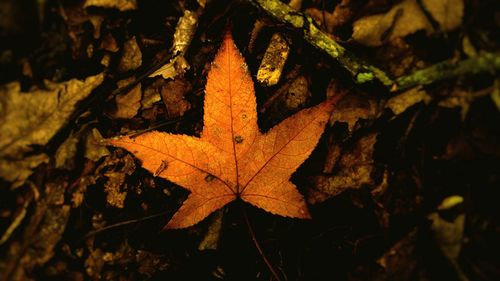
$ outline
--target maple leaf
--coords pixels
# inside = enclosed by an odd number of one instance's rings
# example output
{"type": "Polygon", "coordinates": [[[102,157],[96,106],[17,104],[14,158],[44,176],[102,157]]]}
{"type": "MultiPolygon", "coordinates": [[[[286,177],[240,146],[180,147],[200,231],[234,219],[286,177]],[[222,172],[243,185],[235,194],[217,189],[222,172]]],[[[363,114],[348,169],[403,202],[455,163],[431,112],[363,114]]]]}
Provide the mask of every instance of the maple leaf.
{"type": "Polygon", "coordinates": [[[316,145],[324,129],[333,106],[333,99],[310,108],[305,109],[286,119],[263,135],[258,128],[256,102],[252,79],[242,56],[236,47],[228,32],[208,74],[204,104],[204,127],[200,137],[173,134],[155,131],[149,132],[136,137],[126,136],[108,140],[108,144],[126,149],[131,152],[142,162],[142,166],[156,176],[162,177],[187,189],[191,192],[181,207],[164,228],[183,228],[196,224],[213,212],[237,198],[277,215],[298,218],[310,218],[306,203],[294,184],[289,181],[291,175],[310,154],[316,145]]]}

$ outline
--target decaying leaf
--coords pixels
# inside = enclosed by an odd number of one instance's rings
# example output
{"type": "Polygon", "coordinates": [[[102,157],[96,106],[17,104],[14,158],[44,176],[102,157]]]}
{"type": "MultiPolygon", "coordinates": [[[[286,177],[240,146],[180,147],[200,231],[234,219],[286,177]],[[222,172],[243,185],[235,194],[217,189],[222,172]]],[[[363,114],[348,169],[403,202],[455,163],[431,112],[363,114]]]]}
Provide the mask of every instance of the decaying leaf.
{"type": "Polygon", "coordinates": [[[422,102],[426,104],[430,102],[432,98],[428,95],[424,89],[420,87],[416,87],[408,90],[388,100],[385,106],[390,109],[396,115],[403,113],[407,109],[417,103],[422,102]]]}
{"type": "Polygon", "coordinates": [[[79,139],[78,132],[77,132],[70,135],[60,146],[57,150],[55,156],[55,164],[56,168],[61,169],[65,169],[70,170],[74,168],[74,158],[76,154],[77,150],[77,146],[79,139]]]}
{"type": "Polygon", "coordinates": [[[137,5],[136,0],[86,0],[84,6],[85,7],[92,7],[109,8],[113,8],[122,11],[134,10],[137,9],[137,5]]]}
{"type": "MultiPolygon", "coordinates": [[[[347,94],[339,101],[338,108],[331,116],[329,122],[332,125],[338,122],[346,123],[350,133],[357,129],[358,120],[373,120],[379,116],[380,112],[380,108],[379,101],[372,96],[364,93],[347,94]]],[[[327,91],[335,93],[338,89],[336,88],[335,83],[330,83],[327,91]]]]}
{"type": "Polygon", "coordinates": [[[157,102],[161,101],[160,88],[163,85],[164,81],[162,78],[157,78],[157,80],[155,81],[144,90],[143,97],[141,100],[142,110],[150,108],[157,102]]]}
{"type": "Polygon", "coordinates": [[[204,107],[204,127],[200,138],[154,131],[134,137],[126,136],[108,140],[109,144],[129,150],[141,161],[143,167],[153,173],[166,161],[168,166],[157,176],[165,178],[187,189],[191,192],[188,198],[166,226],[167,229],[188,227],[197,223],[216,210],[238,198],[272,213],[287,217],[302,218],[310,217],[305,201],[294,185],[288,178],[310,154],[316,145],[323,131],[335,101],[330,100],[311,108],[303,110],[285,120],[264,134],[260,132],[257,123],[256,103],[252,80],[243,58],[239,53],[229,33],[227,33],[224,42],[213,63],[207,79],[204,107]]]}
{"type": "Polygon", "coordinates": [[[341,157],[338,164],[338,170],[332,175],[327,175],[315,176],[310,179],[314,182],[313,187],[309,189],[307,199],[309,203],[314,204],[320,203],[331,197],[335,196],[348,189],[358,189],[366,185],[373,184],[372,173],[374,169],[372,156],[377,138],[377,134],[369,134],[358,141],[352,149],[345,152],[341,157]]]}
{"type": "Polygon", "coordinates": [[[169,117],[179,117],[183,116],[186,111],[190,109],[191,106],[189,102],[186,101],[184,97],[191,89],[191,84],[184,79],[180,78],[174,80],[168,81],[162,86],[160,91],[162,99],[168,111],[169,117]]]}
{"type": "MultiPolygon", "coordinates": [[[[115,112],[113,113],[113,117],[118,118],[128,119],[132,118],[136,115],[138,111],[141,106],[141,98],[142,96],[141,85],[139,82],[134,88],[127,92],[120,95],[116,96],[116,104],[117,108],[115,112]]],[[[122,80],[117,83],[119,87],[124,87],[130,83],[133,82],[134,78],[122,80]]]]}
{"type": "Polygon", "coordinates": [[[198,21],[198,13],[187,10],[185,10],[183,16],[179,18],[174,35],[174,40],[172,48],[172,58],[169,63],[165,64],[149,76],[150,77],[162,76],[165,79],[173,78],[189,69],[190,66],[183,56],[186,50],[193,38],[198,21]]]}
{"type": "Polygon", "coordinates": [[[0,141],[0,177],[12,182],[16,185],[21,184],[31,173],[31,169],[48,159],[45,155],[36,155],[24,158],[24,154],[32,151],[31,145],[45,145],[67,121],[79,101],[89,96],[93,89],[100,85],[103,80],[103,74],[89,77],[82,81],[75,79],[59,84],[47,82],[47,90],[37,90],[26,93],[21,93],[19,83],[15,82],[6,85],[0,88],[0,130],[2,134],[0,141]]]}
{"type": "Polygon", "coordinates": [[[85,148],[84,157],[91,160],[95,162],[99,161],[101,158],[110,154],[107,148],[99,144],[103,139],[103,138],[100,132],[95,128],[92,129],[92,130],[87,136],[85,143],[85,148]]]}
{"type": "Polygon", "coordinates": [[[120,62],[118,66],[118,71],[123,72],[134,70],[140,67],[142,63],[142,53],[136,40],[135,36],[124,42],[123,49],[123,54],[121,58],[120,62]]]}
{"type": "Polygon", "coordinates": [[[67,188],[67,184],[58,182],[50,182],[45,185],[44,197],[38,201],[31,217],[23,233],[21,233],[22,240],[11,243],[5,259],[6,263],[2,269],[2,276],[3,280],[12,280],[16,281],[27,280],[32,280],[26,275],[27,271],[32,270],[44,264],[54,256],[54,249],[61,238],[65,229],[70,213],[70,207],[64,204],[64,192],[67,188]]]}
{"type": "MultiPolygon", "coordinates": [[[[382,45],[384,41],[407,36],[423,29],[428,35],[436,31],[427,17],[425,13],[419,5],[417,0],[404,0],[395,5],[387,12],[383,14],[378,14],[365,17],[358,20],[353,24],[353,39],[362,44],[369,46],[378,46],[382,45]]],[[[458,27],[462,21],[464,6],[463,0],[429,0],[427,1],[422,1],[424,6],[427,11],[440,25],[441,31],[450,31],[458,27]]]]}
{"type": "Polygon", "coordinates": [[[351,3],[356,1],[347,0],[343,0],[336,5],[334,10],[331,13],[327,11],[314,8],[309,8],[305,10],[305,13],[312,17],[318,24],[324,24],[327,32],[332,33],[336,27],[341,26],[350,20],[354,14],[352,10],[351,3]]]}
{"type": "Polygon", "coordinates": [[[277,84],[281,76],[283,68],[285,64],[289,54],[290,48],[284,37],[280,33],[275,33],[271,38],[270,42],[259,67],[257,75],[257,81],[264,85],[268,86],[272,86],[277,84]]]}
{"type": "Polygon", "coordinates": [[[438,212],[431,213],[428,217],[432,223],[431,228],[436,244],[443,254],[449,261],[457,273],[461,280],[468,280],[461,267],[458,260],[462,247],[465,222],[465,214],[463,211],[455,210],[456,215],[451,216],[449,213],[446,217],[439,213],[442,212],[450,212],[454,209],[459,209],[465,199],[461,196],[455,194],[444,199],[438,207],[438,212]]]}
{"type": "Polygon", "coordinates": [[[119,208],[124,208],[124,203],[127,193],[122,187],[124,184],[126,175],[121,172],[109,171],[104,174],[107,178],[105,185],[105,191],[107,195],[106,198],[107,203],[114,207],[119,208]]]}
{"type": "Polygon", "coordinates": [[[218,210],[213,217],[212,221],[204,237],[200,243],[197,249],[201,251],[206,250],[216,250],[218,247],[219,239],[222,226],[223,211],[222,210],[218,210]]]}

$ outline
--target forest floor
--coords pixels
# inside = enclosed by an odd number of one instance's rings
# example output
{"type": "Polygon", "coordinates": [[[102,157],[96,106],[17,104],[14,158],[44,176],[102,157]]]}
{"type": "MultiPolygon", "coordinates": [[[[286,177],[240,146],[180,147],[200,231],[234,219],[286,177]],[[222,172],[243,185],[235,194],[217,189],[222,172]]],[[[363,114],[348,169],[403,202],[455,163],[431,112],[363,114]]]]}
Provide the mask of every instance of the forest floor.
{"type": "Polygon", "coordinates": [[[276,0],[186,0],[172,1],[148,0],[0,1],[0,281],[26,280],[500,280],[500,29],[500,3],[495,0],[311,0],[283,2],[276,0]],[[254,85],[259,129],[263,134],[293,114],[332,98],[338,99],[316,147],[290,179],[304,198],[312,218],[305,220],[277,216],[237,199],[193,226],[172,230],[163,229],[190,194],[186,189],[160,176],[168,164],[149,171],[132,151],[104,145],[107,139],[123,135],[139,136],[154,131],[199,137],[204,127],[204,99],[208,73],[219,66],[212,63],[226,32],[230,32],[248,67],[254,85]]]}

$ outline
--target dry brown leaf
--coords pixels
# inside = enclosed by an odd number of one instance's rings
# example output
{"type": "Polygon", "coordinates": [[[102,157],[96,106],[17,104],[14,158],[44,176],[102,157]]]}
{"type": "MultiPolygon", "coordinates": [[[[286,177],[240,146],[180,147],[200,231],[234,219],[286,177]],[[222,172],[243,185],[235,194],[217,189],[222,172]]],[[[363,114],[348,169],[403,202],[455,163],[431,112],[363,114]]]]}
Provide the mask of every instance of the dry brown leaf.
{"type": "Polygon", "coordinates": [[[124,188],[122,188],[125,182],[125,174],[121,172],[109,171],[104,174],[108,179],[105,184],[105,191],[107,195],[106,198],[106,202],[112,206],[118,208],[124,208],[124,203],[127,193],[124,188]]]}
{"type": "Polygon", "coordinates": [[[191,89],[191,84],[184,79],[178,79],[174,80],[168,81],[161,87],[160,93],[163,101],[167,109],[170,118],[183,116],[185,112],[191,108],[190,103],[186,101],[184,97],[191,89]]]}
{"type": "Polygon", "coordinates": [[[415,87],[417,88],[412,88],[400,94],[389,99],[386,104],[385,107],[390,109],[396,115],[403,113],[407,109],[412,106],[420,102],[427,104],[432,100],[432,97],[428,95],[426,91],[420,87],[415,87]]]}
{"type": "Polygon", "coordinates": [[[125,72],[129,71],[134,70],[140,67],[142,63],[142,53],[136,40],[135,36],[124,42],[123,49],[123,54],[118,66],[118,72],[125,72]]]}
{"type": "Polygon", "coordinates": [[[422,3],[425,8],[430,14],[439,24],[441,31],[451,31],[461,25],[464,12],[464,0],[422,0],[422,3]]]}
{"type": "Polygon", "coordinates": [[[358,189],[363,186],[373,184],[372,173],[374,169],[373,162],[373,154],[374,148],[377,138],[377,134],[370,134],[360,139],[356,144],[354,148],[346,152],[342,155],[338,164],[338,170],[332,175],[328,175],[316,176],[311,178],[315,185],[308,190],[308,195],[307,199],[309,203],[314,204],[321,203],[327,199],[337,195],[348,189],[358,189]]]}
{"type": "Polygon", "coordinates": [[[136,0],[86,0],[84,5],[85,9],[87,7],[112,8],[117,9],[123,11],[134,10],[138,8],[136,0]]]}
{"type": "MultiPolygon", "coordinates": [[[[136,115],[138,111],[141,106],[141,100],[142,96],[141,85],[139,82],[136,86],[129,91],[115,97],[117,109],[113,114],[113,117],[118,118],[128,119],[132,118],[136,115]]],[[[117,83],[118,87],[124,87],[134,81],[134,77],[128,79],[122,80],[117,83]]]]}
{"type": "Polygon", "coordinates": [[[257,75],[257,81],[266,86],[272,86],[277,84],[280,78],[290,50],[289,46],[283,35],[275,32],[271,38],[266,51],[259,67],[257,75]]]}
{"type": "Polygon", "coordinates": [[[191,41],[193,38],[198,21],[198,13],[187,10],[185,10],[183,16],[179,18],[174,35],[174,40],[172,48],[172,55],[173,57],[170,62],[164,65],[149,76],[150,77],[162,76],[165,79],[174,78],[178,75],[185,73],[190,67],[188,63],[184,58],[184,54],[191,41]]]}
{"type": "Polygon", "coordinates": [[[55,154],[55,167],[59,169],[63,169],[70,170],[74,168],[75,164],[75,156],[77,152],[77,145],[79,141],[79,136],[78,132],[73,133],[60,145],[55,154]]]}
{"type": "Polygon", "coordinates": [[[82,81],[75,79],[59,84],[47,82],[47,90],[36,90],[26,93],[21,93],[19,83],[15,82],[0,87],[0,130],[2,134],[0,141],[0,177],[13,182],[15,186],[21,184],[31,173],[31,169],[48,159],[45,155],[37,155],[24,158],[24,154],[30,152],[32,145],[45,145],[67,121],[79,101],[89,96],[93,89],[100,85],[103,80],[103,74],[89,77],[82,81]]]}
{"type": "Polygon", "coordinates": [[[93,128],[91,132],[87,135],[85,143],[85,148],[84,157],[91,160],[95,162],[99,161],[101,158],[110,154],[107,148],[99,144],[103,139],[103,138],[100,132],[95,128],[93,128]]]}
{"type": "MultiPolygon", "coordinates": [[[[404,0],[394,6],[387,12],[383,14],[378,14],[365,17],[358,20],[353,24],[353,39],[362,44],[369,46],[378,46],[382,45],[384,40],[389,40],[409,35],[421,30],[423,30],[428,34],[435,32],[434,28],[416,0],[404,0]]],[[[442,31],[449,31],[455,29],[461,24],[462,20],[464,7],[463,0],[424,0],[426,9],[430,14],[440,25],[442,31]]]]}
{"type": "Polygon", "coordinates": [[[217,210],[214,215],[211,223],[204,237],[200,243],[198,247],[198,250],[202,251],[207,250],[216,250],[218,247],[219,239],[222,226],[223,210],[217,210]]]}
{"type": "MultiPolygon", "coordinates": [[[[378,117],[380,113],[378,100],[372,96],[362,93],[358,93],[354,94],[350,94],[346,95],[340,100],[338,104],[338,108],[331,116],[329,121],[332,126],[336,122],[342,122],[347,124],[349,133],[351,133],[357,129],[357,124],[360,119],[367,120],[372,120],[378,117]]],[[[332,91],[330,85],[328,91],[332,91]]],[[[332,86],[334,90],[336,89],[332,86]]]]}
{"type": "Polygon", "coordinates": [[[323,131],[333,106],[333,99],[314,107],[303,110],[285,120],[264,134],[260,132],[257,123],[256,103],[252,80],[243,58],[239,53],[229,33],[227,33],[224,42],[213,63],[207,81],[204,108],[204,127],[200,138],[153,131],[134,138],[127,136],[109,140],[109,144],[127,149],[142,161],[142,166],[156,175],[167,179],[187,189],[191,192],[188,198],[166,226],[166,228],[184,228],[197,223],[219,208],[238,198],[271,213],[289,217],[302,218],[310,218],[304,198],[289,180],[290,176],[310,154],[316,145],[323,131]]]}

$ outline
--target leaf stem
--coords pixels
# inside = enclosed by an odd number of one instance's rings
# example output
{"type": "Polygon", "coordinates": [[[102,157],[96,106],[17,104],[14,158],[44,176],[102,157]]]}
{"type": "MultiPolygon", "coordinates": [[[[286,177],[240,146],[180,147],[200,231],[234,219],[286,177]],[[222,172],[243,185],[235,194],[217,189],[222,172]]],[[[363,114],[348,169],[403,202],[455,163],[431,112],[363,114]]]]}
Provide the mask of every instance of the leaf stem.
{"type": "Polygon", "coordinates": [[[242,206],[243,215],[247,226],[251,237],[254,244],[260,255],[268,268],[275,280],[280,281],[281,281],[281,279],[267,258],[258,241],[256,237],[252,226],[245,210],[244,206],[242,206]]]}

